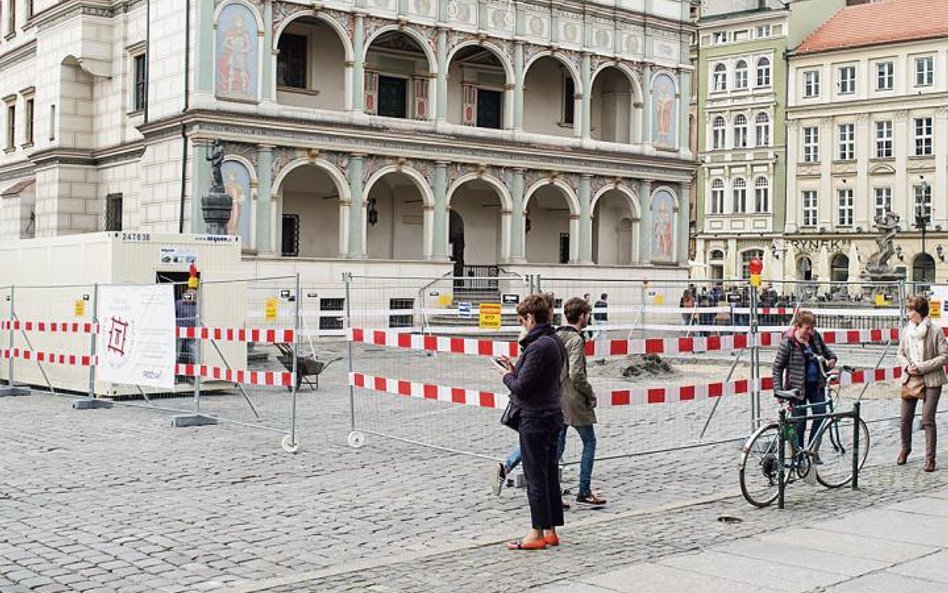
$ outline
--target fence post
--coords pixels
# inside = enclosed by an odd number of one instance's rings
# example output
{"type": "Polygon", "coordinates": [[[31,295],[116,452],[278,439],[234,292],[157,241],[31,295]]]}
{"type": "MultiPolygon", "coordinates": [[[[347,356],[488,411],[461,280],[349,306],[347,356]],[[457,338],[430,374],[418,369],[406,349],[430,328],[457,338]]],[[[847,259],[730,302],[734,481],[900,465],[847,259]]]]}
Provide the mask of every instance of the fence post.
{"type": "Polygon", "coordinates": [[[356,415],[354,403],[354,387],[352,381],[354,369],[352,338],[351,334],[353,327],[353,323],[351,309],[351,291],[352,273],[343,273],[343,280],[345,284],[346,327],[347,337],[348,367],[349,398],[350,416],[350,432],[347,438],[348,444],[354,448],[360,448],[364,443],[364,436],[361,432],[357,430],[356,415]]]}
{"type": "Polygon", "coordinates": [[[860,440],[861,408],[861,403],[857,401],[853,403],[854,425],[853,448],[852,467],[853,473],[851,489],[856,491],[858,488],[860,440]]]}
{"type": "Polygon", "coordinates": [[[779,413],[778,430],[779,437],[778,462],[778,509],[784,509],[785,503],[785,461],[786,433],[787,427],[786,410],[781,409],[779,413]]]}
{"type": "Polygon", "coordinates": [[[907,314],[906,305],[906,301],[908,297],[906,283],[904,279],[899,279],[899,306],[900,316],[899,321],[896,325],[900,325],[905,318],[907,314]]]}
{"type": "Polygon", "coordinates": [[[9,355],[9,366],[8,383],[5,387],[0,387],[0,396],[15,396],[28,395],[31,393],[30,389],[23,386],[18,386],[15,381],[15,361],[14,352],[15,336],[14,323],[16,319],[15,310],[15,302],[14,295],[15,287],[11,285],[8,300],[10,304],[8,341],[9,355]]]}
{"type": "Polygon", "coordinates": [[[648,281],[644,279],[640,284],[640,303],[641,307],[640,324],[640,328],[641,336],[643,339],[647,337],[647,328],[645,327],[647,323],[647,291],[648,281]]]}
{"type": "Polygon", "coordinates": [[[758,295],[756,287],[751,285],[749,288],[749,298],[750,296],[749,309],[750,313],[749,317],[750,329],[749,338],[751,350],[751,412],[752,416],[751,431],[755,431],[760,422],[760,371],[758,335],[758,295]]]}
{"type": "Polygon", "coordinates": [[[297,404],[298,388],[301,382],[298,378],[299,370],[298,358],[299,354],[301,323],[301,315],[300,304],[302,296],[301,291],[300,275],[296,272],[295,285],[295,303],[293,352],[291,406],[291,422],[289,440],[284,439],[283,446],[284,450],[288,452],[294,453],[298,451],[299,447],[296,437],[297,404]]]}
{"type": "Polygon", "coordinates": [[[172,426],[181,427],[211,425],[217,424],[217,419],[200,413],[201,366],[202,358],[202,333],[201,311],[203,304],[203,283],[199,282],[195,293],[196,303],[193,329],[195,333],[193,345],[193,368],[195,372],[193,386],[194,413],[190,415],[180,415],[172,417],[172,426]]]}
{"type": "Polygon", "coordinates": [[[88,395],[86,399],[78,400],[73,401],[72,405],[73,409],[83,409],[112,408],[112,401],[96,399],[95,388],[98,323],[97,307],[98,293],[98,283],[94,283],[91,298],[91,320],[90,345],[89,349],[90,355],[89,384],[88,395]]]}

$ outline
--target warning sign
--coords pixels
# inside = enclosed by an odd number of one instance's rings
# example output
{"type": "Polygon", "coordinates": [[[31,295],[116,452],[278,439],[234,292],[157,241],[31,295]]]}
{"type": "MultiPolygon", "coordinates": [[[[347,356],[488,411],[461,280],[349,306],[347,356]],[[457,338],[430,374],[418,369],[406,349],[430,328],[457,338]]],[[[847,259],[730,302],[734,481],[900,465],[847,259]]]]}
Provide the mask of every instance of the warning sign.
{"type": "Polygon", "coordinates": [[[450,307],[453,302],[453,295],[450,294],[438,295],[438,303],[439,307],[450,307]]]}
{"type": "Polygon", "coordinates": [[[941,319],[942,301],[934,299],[931,299],[929,303],[929,316],[934,319],[941,319]]]}
{"type": "Polygon", "coordinates": [[[265,319],[270,320],[275,320],[278,315],[278,298],[268,298],[265,302],[265,319]]]}
{"type": "Polygon", "coordinates": [[[77,319],[85,316],[85,300],[81,299],[77,299],[74,304],[74,315],[77,319]]]}
{"type": "Polygon", "coordinates": [[[482,329],[500,329],[502,321],[501,316],[501,303],[482,303],[479,307],[479,327],[482,329]]]}

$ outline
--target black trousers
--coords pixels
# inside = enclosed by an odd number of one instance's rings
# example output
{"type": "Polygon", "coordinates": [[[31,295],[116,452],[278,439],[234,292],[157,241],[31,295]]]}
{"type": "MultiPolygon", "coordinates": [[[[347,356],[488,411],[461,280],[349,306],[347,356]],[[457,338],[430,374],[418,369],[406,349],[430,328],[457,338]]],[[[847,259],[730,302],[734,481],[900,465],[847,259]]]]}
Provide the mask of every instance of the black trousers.
{"type": "Polygon", "coordinates": [[[527,484],[527,493],[531,511],[532,528],[537,529],[550,529],[564,524],[558,466],[558,436],[563,424],[561,411],[536,415],[523,414],[519,431],[519,437],[523,460],[523,471],[527,484]]]}

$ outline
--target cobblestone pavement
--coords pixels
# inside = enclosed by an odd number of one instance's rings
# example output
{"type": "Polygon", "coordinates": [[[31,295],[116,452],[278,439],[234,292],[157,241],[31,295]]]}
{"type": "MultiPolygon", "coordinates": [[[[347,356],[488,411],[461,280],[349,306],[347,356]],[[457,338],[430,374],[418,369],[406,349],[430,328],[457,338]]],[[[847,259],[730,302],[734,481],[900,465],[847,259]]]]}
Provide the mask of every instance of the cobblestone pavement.
{"type": "MultiPolygon", "coordinates": [[[[227,424],[197,428],[171,428],[167,413],[123,406],[109,410],[73,411],[68,399],[44,394],[0,400],[0,593],[63,592],[123,593],[220,591],[228,593],[311,591],[489,591],[536,586],[775,529],[889,501],[946,484],[948,473],[922,474],[918,459],[898,471],[890,462],[894,455],[893,427],[886,422],[873,425],[873,446],[860,491],[829,491],[798,484],[790,491],[789,511],[753,510],[739,498],[737,482],[738,450],[733,444],[603,462],[596,466],[593,485],[611,500],[607,508],[569,510],[562,548],[534,555],[509,553],[499,543],[522,534],[529,518],[523,491],[510,488],[497,499],[489,493],[490,461],[372,437],[362,450],[346,446],[349,404],[339,369],[318,392],[304,392],[299,405],[302,452],[292,456],[279,449],[279,434],[227,424]],[[741,517],[742,523],[725,524],[716,520],[721,514],[741,517]]],[[[438,431],[458,431],[449,421],[439,417],[438,431]]],[[[512,442],[512,433],[501,433],[500,451],[512,442]]],[[[575,469],[568,469],[568,481],[575,481],[575,469]]]]}

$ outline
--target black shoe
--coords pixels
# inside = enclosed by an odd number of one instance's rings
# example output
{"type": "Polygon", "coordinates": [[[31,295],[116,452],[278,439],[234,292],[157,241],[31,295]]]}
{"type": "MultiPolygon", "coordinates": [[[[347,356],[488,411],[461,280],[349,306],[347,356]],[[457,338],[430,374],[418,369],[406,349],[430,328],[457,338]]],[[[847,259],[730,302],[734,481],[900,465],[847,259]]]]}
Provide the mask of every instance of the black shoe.
{"type": "Polygon", "coordinates": [[[600,497],[594,494],[590,493],[585,495],[578,495],[576,499],[578,503],[587,505],[596,506],[601,506],[606,504],[606,499],[600,497]]]}

